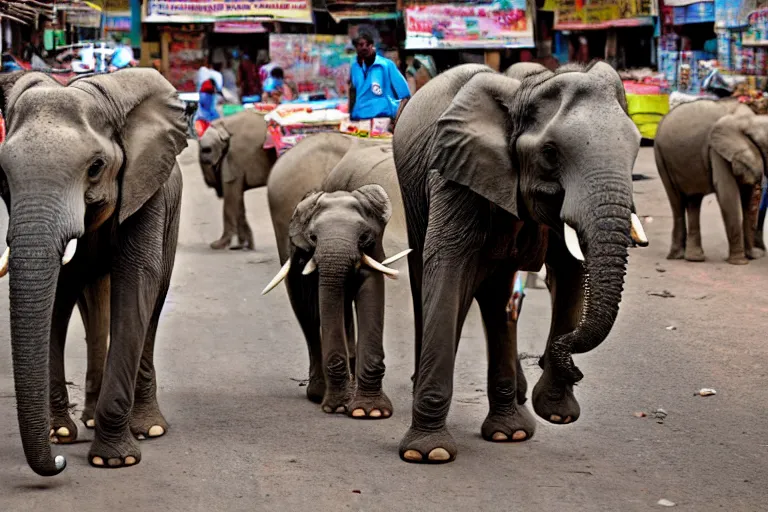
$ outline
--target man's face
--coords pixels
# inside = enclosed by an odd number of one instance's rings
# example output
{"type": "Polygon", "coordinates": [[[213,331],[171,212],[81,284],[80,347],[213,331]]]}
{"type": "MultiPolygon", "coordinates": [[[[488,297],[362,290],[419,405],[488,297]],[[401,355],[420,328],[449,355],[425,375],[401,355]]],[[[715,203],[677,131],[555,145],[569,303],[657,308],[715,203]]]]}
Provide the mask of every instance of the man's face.
{"type": "Polygon", "coordinates": [[[374,52],[374,48],[373,44],[363,38],[359,38],[355,44],[356,49],[358,57],[362,59],[366,59],[370,57],[374,52]]]}

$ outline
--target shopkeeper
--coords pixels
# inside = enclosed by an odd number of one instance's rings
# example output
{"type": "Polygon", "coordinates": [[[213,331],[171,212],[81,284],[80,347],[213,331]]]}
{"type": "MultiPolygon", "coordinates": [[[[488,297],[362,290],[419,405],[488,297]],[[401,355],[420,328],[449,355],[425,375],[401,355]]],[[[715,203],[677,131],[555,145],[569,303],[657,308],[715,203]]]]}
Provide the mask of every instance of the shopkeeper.
{"type": "Polygon", "coordinates": [[[366,31],[361,31],[353,41],[357,54],[357,59],[351,66],[350,75],[349,113],[351,121],[365,120],[377,118],[387,118],[395,119],[400,109],[404,107],[411,95],[407,82],[396,66],[394,62],[376,53],[373,37],[366,31]]]}

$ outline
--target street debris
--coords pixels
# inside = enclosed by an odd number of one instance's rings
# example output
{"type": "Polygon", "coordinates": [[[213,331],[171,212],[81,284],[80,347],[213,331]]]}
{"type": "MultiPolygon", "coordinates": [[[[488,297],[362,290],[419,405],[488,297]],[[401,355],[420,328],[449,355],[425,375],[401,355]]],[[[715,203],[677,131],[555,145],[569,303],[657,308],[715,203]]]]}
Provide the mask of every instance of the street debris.
{"type": "Polygon", "coordinates": [[[666,330],[670,331],[674,331],[678,329],[673,325],[671,325],[666,327],[666,330]]]}
{"type": "Polygon", "coordinates": [[[662,292],[648,292],[646,293],[650,296],[656,296],[664,298],[673,298],[676,296],[667,290],[663,290],[662,292]]]}
{"type": "Polygon", "coordinates": [[[666,269],[660,267],[658,267],[654,269],[657,271],[655,272],[664,273],[666,272],[666,269]]]}
{"type": "Polygon", "coordinates": [[[657,408],[656,410],[652,412],[653,416],[657,421],[658,424],[663,424],[665,419],[668,415],[668,414],[665,410],[661,408],[657,408]]]}
{"type": "Polygon", "coordinates": [[[647,417],[647,414],[645,412],[639,411],[638,412],[634,412],[633,415],[638,418],[642,418],[647,417]]]}
{"type": "Polygon", "coordinates": [[[694,297],[694,300],[701,300],[705,299],[709,297],[709,296],[705,294],[700,296],[694,297]]]}
{"type": "Polygon", "coordinates": [[[665,507],[673,507],[677,505],[673,502],[669,500],[665,499],[661,499],[656,503],[659,505],[665,507]]]}
{"type": "Polygon", "coordinates": [[[291,381],[297,382],[299,387],[304,387],[308,385],[309,380],[307,379],[302,379],[290,378],[291,381]]]}
{"type": "Polygon", "coordinates": [[[703,397],[716,395],[716,390],[711,388],[703,388],[696,392],[693,396],[698,395],[703,397]]]}

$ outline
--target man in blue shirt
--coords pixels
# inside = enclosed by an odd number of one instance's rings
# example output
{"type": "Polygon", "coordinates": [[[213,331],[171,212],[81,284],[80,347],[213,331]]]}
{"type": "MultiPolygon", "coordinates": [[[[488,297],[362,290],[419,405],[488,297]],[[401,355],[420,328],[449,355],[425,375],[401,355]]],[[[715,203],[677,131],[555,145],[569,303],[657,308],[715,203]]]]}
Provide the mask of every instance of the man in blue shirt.
{"type": "Polygon", "coordinates": [[[382,56],[377,55],[374,44],[373,38],[367,31],[361,31],[353,41],[357,52],[357,60],[351,64],[350,74],[349,114],[352,121],[380,118],[387,118],[395,119],[400,110],[404,107],[411,95],[407,82],[396,66],[394,62],[382,56]]]}

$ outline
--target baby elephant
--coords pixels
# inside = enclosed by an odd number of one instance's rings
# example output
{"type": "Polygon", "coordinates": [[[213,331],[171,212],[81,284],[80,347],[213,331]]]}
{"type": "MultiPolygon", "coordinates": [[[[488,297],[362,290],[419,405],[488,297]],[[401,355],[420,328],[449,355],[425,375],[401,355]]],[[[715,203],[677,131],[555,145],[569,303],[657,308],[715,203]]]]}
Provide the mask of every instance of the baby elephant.
{"type": "Polygon", "coordinates": [[[386,418],[392,415],[392,404],[381,388],[384,372],[383,330],[385,303],[384,276],[395,278],[399,272],[387,266],[408,253],[401,198],[389,141],[359,140],[340,134],[319,134],[305,139],[278,160],[268,183],[269,203],[282,269],[262,293],[267,293],[285,278],[291,304],[304,333],[309,351],[310,366],[307,396],[329,413],[345,413],[354,418],[386,418]],[[398,253],[394,257],[386,258],[385,253],[398,253]],[[326,166],[329,162],[337,162],[331,169],[326,166]]]}
{"type": "Polygon", "coordinates": [[[734,100],[698,100],[675,107],[660,123],[655,141],[655,154],[658,170],[668,196],[674,220],[671,248],[667,258],[694,261],[704,261],[700,228],[700,210],[703,197],[713,192],[717,195],[728,238],[729,250],[728,262],[732,264],[746,264],[749,258],[754,259],[763,255],[763,251],[755,246],[755,228],[757,220],[757,209],[751,207],[756,189],[760,187],[768,151],[768,117],[755,114],[750,108],[734,100]]]}

